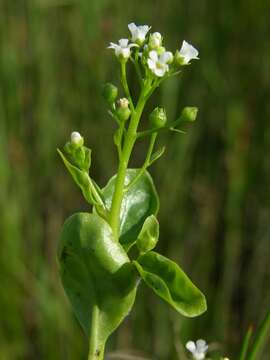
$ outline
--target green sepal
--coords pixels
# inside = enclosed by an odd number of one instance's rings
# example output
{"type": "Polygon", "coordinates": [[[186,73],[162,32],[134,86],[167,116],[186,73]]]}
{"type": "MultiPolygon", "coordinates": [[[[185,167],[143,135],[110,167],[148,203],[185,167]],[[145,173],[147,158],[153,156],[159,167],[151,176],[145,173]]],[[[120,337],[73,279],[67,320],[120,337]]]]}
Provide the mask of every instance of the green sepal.
{"type": "MultiPolygon", "coordinates": [[[[145,220],[148,216],[157,214],[159,207],[159,199],[152,179],[149,173],[146,170],[143,175],[139,179],[131,188],[124,193],[120,215],[120,234],[119,241],[127,252],[135,242],[139,234],[145,220]]],[[[112,199],[115,187],[116,174],[109,181],[102,191],[107,210],[111,208],[112,199]]],[[[127,185],[136,177],[140,170],[138,169],[128,169],[126,173],[125,184],[127,185]]]]}
{"type": "Polygon", "coordinates": [[[83,170],[81,170],[77,167],[70,163],[62,152],[58,149],[57,150],[62,159],[64,163],[64,164],[75,182],[80,188],[86,201],[92,205],[97,203],[97,201],[93,198],[91,190],[91,180],[87,172],[83,170]]]}
{"type": "Polygon", "coordinates": [[[156,246],[159,236],[159,225],[158,221],[154,215],[149,215],[151,216],[147,217],[138,236],[138,238],[136,242],[136,244],[138,248],[141,253],[145,253],[152,250],[156,246]]]}
{"type": "Polygon", "coordinates": [[[83,165],[83,169],[88,172],[89,172],[91,165],[91,153],[92,153],[91,149],[84,147],[84,154],[85,156],[83,165]]]}
{"type": "Polygon", "coordinates": [[[66,220],[63,226],[57,252],[61,278],[63,286],[77,318],[84,330],[87,337],[91,337],[90,328],[91,330],[92,313],[94,306],[98,311],[98,321],[95,327],[100,347],[103,346],[109,336],[119,325],[128,314],[132,308],[135,298],[138,279],[138,275],[134,266],[130,261],[122,246],[117,242],[108,223],[96,214],[84,213],[76,213],[66,220]]]}
{"type": "Polygon", "coordinates": [[[194,317],[199,315],[206,311],[207,307],[205,298],[201,291],[196,287],[184,272],[177,264],[165,257],[155,252],[151,251],[139,257],[134,263],[140,275],[146,284],[160,297],[173,307],[177,311],[181,314],[188,317],[194,317]]]}

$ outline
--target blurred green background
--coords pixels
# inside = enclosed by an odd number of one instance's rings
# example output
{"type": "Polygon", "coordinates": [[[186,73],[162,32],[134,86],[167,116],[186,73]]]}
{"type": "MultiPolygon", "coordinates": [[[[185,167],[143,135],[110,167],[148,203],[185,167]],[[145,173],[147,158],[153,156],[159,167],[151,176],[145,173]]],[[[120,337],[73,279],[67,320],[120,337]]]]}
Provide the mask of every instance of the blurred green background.
{"type": "MultiPolygon", "coordinates": [[[[167,46],[172,49],[179,48],[184,38],[200,50],[200,60],[187,68],[181,78],[169,80],[157,93],[153,102],[165,106],[172,121],[184,105],[197,105],[200,109],[198,121],[189,128],[186,135],[164,134],[159,143],[167,145],[166,154],[151,170],[161,197],[160,223],[161,227],[160,251],[180,263],[194,281],[207,295],[209,311],[199,318],[187,320],[173,312],[142,285],[133,312],[110,340],[108,350],[134,351],[150,359],[163,360],[181,359],[182,344],[189,339],[205,338],[225,355],[234,360],[248,325],[260,322],[270,304],[270,193],[269,189],[270,171],[270,45],[270,2],[261,0],[169,0],[165,1],[81,0],[0,0],[0,220],[1,240],[0,265],[0,360],[35,359],[86,359],[87,343],[66,299],[59,280],[55,255],[58,235],[64,219],[73,212],[88,209],[57,155],[56,148],[64,144],[71,131],[77,130],[83,133],[93,151],[93,176],[102,186],[116,170],[117,160],[112,140],[114,125],[108,115],[100,94],[101,85],[106,81],[117,81],[117,63],[112,52],[106,49],[109,42],[128,35],[127,24],[133,21],[139,24],[151,24],[153,30],[164,34],[167,46]]],[[[133,159],[133,167],[142,164],[145,147],[140,144],[133,159]]],[[[269,347],[262,359],[269,359],[269,347]]],[[[134,77],[131,72],[129,80],[133,83],[134,77]]]]}

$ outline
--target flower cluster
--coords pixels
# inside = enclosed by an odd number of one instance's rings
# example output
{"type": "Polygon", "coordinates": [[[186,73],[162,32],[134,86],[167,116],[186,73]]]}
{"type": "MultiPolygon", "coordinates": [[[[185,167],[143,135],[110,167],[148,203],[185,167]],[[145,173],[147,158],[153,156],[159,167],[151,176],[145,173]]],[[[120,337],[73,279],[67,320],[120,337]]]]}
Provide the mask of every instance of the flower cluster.
{"type": "MultiPolygon", "coordinates": [[[[206,355],[209,350],[209,347],[205,340],[201,339],[200,339],[195,342],[193,341],[188,341],[186,344],[186,349],[191,353],[192,359],[197,360],[201,360],[205,359],[206,355]]],[[[229,358],[227,357],[221,357],[218,359],[223,360],[229,360],[229,358]]],[[[211,360],[210,358],[207,359],[211,360]]]]}
{"type": "Polygon", "coordinates": [[[186,345],[187,350],[191,353],[194,360],[201,360],[205,359],[205,356],[207,352],[208,348],[208,346],[205,340],[200,339],[195,342],[193,341],[188,341],[186,345]]]}
{"type": "Polygon", "coordinates": [[[121,61],[126,62],[130,58],[134,61],[140,62],[147,72],[159,78],[163,78],[165,74],[172,73],[178,70],[181,66],[189,64],[191,60],[198,59],[198,50],[190,44],[184,40],[180,49],[176,51],[174,56],[172,52],[166,50],[163,44],[163,37],[159,32],[149,33],[151,28],[150,26],[146,25],[137,26],[135,23],[131,23],[127,26],[130,32],[130,39],[126,38],[121,39],[116,43],[111,42],[108,48],[113,49],[117,58],[121,61]]]}

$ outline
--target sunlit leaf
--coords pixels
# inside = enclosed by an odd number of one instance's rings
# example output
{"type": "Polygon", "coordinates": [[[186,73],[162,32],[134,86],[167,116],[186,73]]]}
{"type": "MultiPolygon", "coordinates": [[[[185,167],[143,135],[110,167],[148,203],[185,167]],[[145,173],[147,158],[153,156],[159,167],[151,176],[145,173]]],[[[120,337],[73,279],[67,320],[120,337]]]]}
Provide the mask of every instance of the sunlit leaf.
{"type": "Polygon", "coordinates": [[[152,288],[155,293],[168,303],[180,313],[188,317],[194,317],[199,315],[206,311],[207,307],[205,297],[201,292],[192,282],[180,267],[174,262],[155,252],[151,251],[141,256],[134,262],[142,278],[149,287],[152,288]]]}
{"type": "Polygon", "coordinates": [[[98,343],[103,344],[111,333],[116,329],[129,312],[134,302],[136,291],[136,271],[122,247],[115,239],[113,235],[110,227],[102,218],[95,214],[83,213],[77,213],[70,217],[65,223],[63,227],[58,248],[58,258],[60,266],[60,272],[63,285],[71,303],[74,311],[87,336],[89,337],[93,306],[98,309],[98,343]]]}
{"type": "MultiPolygon", "coordinates": [[[[146,171],[140,178],[124,195],[121,208],[120,217],[120,242],[127,251],[134,242],[135,242],[145,220],[148,216],[157,214],[159,207],[159,201],[157,193],[151,177],[149,173],[146,171]]],[[[116,176],[113,176],[103,190],[103,196],[107,208],[110,209],[115,186],[116,176]]],[[[128,169],[126,174],[125,183],[127,185],[135,178],[139,171],[136,169],[128,169]]]]}

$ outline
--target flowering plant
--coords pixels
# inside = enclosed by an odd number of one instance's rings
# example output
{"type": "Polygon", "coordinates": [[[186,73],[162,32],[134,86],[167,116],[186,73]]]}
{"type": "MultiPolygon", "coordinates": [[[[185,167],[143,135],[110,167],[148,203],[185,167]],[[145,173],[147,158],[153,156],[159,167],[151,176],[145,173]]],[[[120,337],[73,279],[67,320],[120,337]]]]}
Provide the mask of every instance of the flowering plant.
{"type": "Polygon", "coordinates": [[[196,107],[186,107],[175,121],[168,123],[165,108],[156,107],[149,115],[149,122],[142,131],[138,130],[143,111],[148,100],[165,79],[177,75],[194,59],[198,59],[198,51],[184,40],[181,49],[174,54],[165,48],[161,34],[157,32],[149,34],[150,26],[136,26],[133,22],[128,26],[131,34],[130,39],[122,39],[117,43],[110,43],[109,48],[113,50],[119,62],[124,97],[118,99],[118,88],[112,84],[106,84],[103,93],[109,107],[109,112],[117,126],[113,139],[117,150],[119,164],[117,173],[108,182],[104,188],[99,187],[89,173],[91,162],[91,150],[84,145],[84,138],[77,132],[73,132],[63,151],[58,150],[65,165],[75,182],[80,188],[85,199],[92,208],[91,212],[76,213],[67,219],[63,226],[58,247],[58,258],[62,283],[76,315],[89,340],[89,360],[103,359],[107,339],[128,314],[133,306],[140,279],[160,297],[182,315],[190,317],[198,316],[206,310],[206,300],[202,293],[177,264],[153,250],[159,238],[159,224],[156,216],[159,208],[159,199],[154,183],[147,169],[162,156],[165,148],[155,149],[158,135],[161,131],[181,131],[176,127],[187,121],[196,120],[197,111],[196,107]],[[129,162],[135,143],[144,138],[149,140],[149,146],[143,165],[138,169],[129,168],[129,162]],[[136,102],[130,91],[126,73],[128,63],[133,63],[140,85],[140,93],[136,102]]]}

